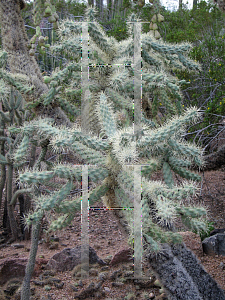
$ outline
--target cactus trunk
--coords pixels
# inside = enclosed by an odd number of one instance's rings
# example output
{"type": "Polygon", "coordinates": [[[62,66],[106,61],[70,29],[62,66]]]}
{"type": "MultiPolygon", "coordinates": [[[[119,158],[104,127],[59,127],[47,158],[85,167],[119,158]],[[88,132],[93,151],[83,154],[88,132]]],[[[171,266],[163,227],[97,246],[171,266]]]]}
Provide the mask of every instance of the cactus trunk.
{"type": "Polygon", "coordinates": [[[2,41],[3,49],[8,52],[8,61],[11,73],[19,73],[24,74],[29,76],[31,80],[31,83],[36,85],[37,91],[37,96],[41,94],[45,91],[47,91],[47,86],[43,82],[41,73],[35,58],[29,55],[29,50],[27,46],[28,42],[28,38],[26,32],[24,24],[20,11],[20,0],[0,0],[0,13],[1,27],[2,41]]]}
{"type": "MultiPolygon", "coordinates": [[[[29,55],[28,43],[28,39],[23,20],[21,15],[20,0],[0,0],[0,18],[1,28],[2,44],[4,51],[7,51],[8,55],[8,62],[11,73],[16,73],[26,75],[30,78],[30,84],[35,87],[35,95],[24,95],[26,102],[34,100],[40,97],[43,93],[47,93],[48,89],[47,85],[43,82],[43,78],[38,65],[34,57],[29,55]]],[[[49,116],[51,111],[51,116],[54,115],[61,119],[61,123],[63,123],[71,127],[72,125],[64,112],[58,107],[51,107],[51,110],[46,108],[44,107],[43,111],[40,111],[40,105],[33,111],[38,115],[42,115],[49,116]]]]}
{"type": "MultiPolygon", "coordinates": [[[[6,177],[6,166],[2,164],[1,167],[1,171],[0,188],[0,208],[1,210],[2,202],[2,198],[3,190],[5,185],[6,177]]],[[[4,156],[5,154],[4,146],[5,142],[6,141],[0,141],[0,154],[4,156]]],[[[0,124],[2,125],[0,129],[0,136],[4,136],[4,125],[0,124]]]]}
{"type": "Polygon", "coordinates": [[[32,233],[31,242],[32,240],[30,254],[27,266],[26,267],[25,275],[22,286],[21,293],[21,300],[29,300],[30,298],[30,281],[34,270],[36,254],[37,254],[38,247],[39,231],[40,233],[41,222],[37,222],[36,224],[33,224],[32,229],[32,233]]]}
{"type": "Polygon", "coordinates": [[[7,207],[8,214],[10,225],[12,236],[12,240],[17,240],[19,236],[18,228],[17,223],[15,219],[14,212],[14,206],[10,204],[12,197],[12,192],[13,174],[13,166],[14,165],[10,164],[8,166],[8,177],[7,194],[7,198],[8,202],[7,207]]]}

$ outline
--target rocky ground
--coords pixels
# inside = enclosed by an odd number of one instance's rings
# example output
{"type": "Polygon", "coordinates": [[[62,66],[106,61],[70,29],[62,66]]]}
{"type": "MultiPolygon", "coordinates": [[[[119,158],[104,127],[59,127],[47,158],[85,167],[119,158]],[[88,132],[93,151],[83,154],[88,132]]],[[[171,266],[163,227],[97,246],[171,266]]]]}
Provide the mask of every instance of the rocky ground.
{"type": "MultiPolygon", "coordinates": [[[[38,248],[37,261],[35,269],[35,275],[32,279],[31,285],[33,294],[32,299],[98,299],[167,299],[161,288],[159,283],[151,272],[149,263],[145,261],[142,266],[144,279],[137,281],[130,279],[133,268],[133,261],[129,259],[129,246],[127,242],[128,235],[116,216],[112,210],[91,210],[89,221],[89,244],[96,252],[99,258],[103,259],[108,264],[101,266],[98,264],[90,265],[89,273],[89,277],[85,279],[81,278],[79,267],[69,271],[55,273],[46,269],[46,264],[52,256],[66,248],[73,248],[81,243],[81,216],[78,212],[71,225],[67,228],[59,232],[55,232],[53,236],[48,239],[44,233],[42,234],[38,248]],[[114,264],[112,264],[112,258],[114,258],[114,264]]],[[[0,299],[19,299],[19,291],[15,289],[19,287],[25,267],[30,248],[30,241],[22,241],[9,245],[2,244],[0,250],[0,283],[2,287],[0,294],[0,299]]],[[[224,208],[225,194],[225,167],[217,171],[204,172],[200,197],[196,197],[195,202],[205,204],[208,208],[209,216],[209,220],[214,223],[215,228],[225,228],[224,208]]],[[[199,236],[189,233],[183,234],[186,245],[192,249],[204,266],[207,271],[217,282],[225,291],[225,269],[224,271],[225,260],[225,256],[208,256],[203,253],[199,236]]],[[[96,202],[95,207],[103,208],[102,202],[96,202]]]]}

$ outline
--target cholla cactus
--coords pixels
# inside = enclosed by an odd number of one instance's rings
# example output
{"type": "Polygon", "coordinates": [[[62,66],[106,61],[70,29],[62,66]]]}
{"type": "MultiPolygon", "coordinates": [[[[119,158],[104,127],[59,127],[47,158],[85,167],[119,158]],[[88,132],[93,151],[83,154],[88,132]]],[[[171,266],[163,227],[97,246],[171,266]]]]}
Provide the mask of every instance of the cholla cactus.
{"type": "MultiPolygon", "coordinates": [[[[202,165],[202,154],[201,149],[184,141],[183,136],[186,125],[196,121],[200,118],[200,114],[195,107],[182,112],[182,96],[178,86],[186,81],[180,82],[168,72],[170,68],[185,68],[198,69],[199,65],[186,57],[192,46],[188,43],[172,45],[157,40],[147,34],[142,34],[143,84],[143,94],[154,93],[154,98],[150,105],[152,112],[152,120],[147,119],[144,115],[140,121],[144,131],[135,137],[132,133],[133,111],[133,71],[131,66],[134,49],[132,36],[134,32],[133,26],[128,24],[129,39],[118,43],[115,39],[107,36],[99,25],[91,22],[89,26],[90,46],[89,56],[92,63],[90,67],[90,109],[87,118],[89,122],[89,133],[84,134],[80,128],[57,127],[53,125],[54,120],[40,119],[25,124],[18,129],[8,128],[10,132],[16,131],[20,133],[22,141],[15,159],[21,156],[31,136],[38,136],[42,140],[45,151],[50,146],[55,151],[61,151],[66,148],[79,155],[83,161],[97,167],[89,169],[89,179],[98,185],[90,193],[90,204],[104,196],[105,204],[110,207],[133,206],[134,174],[131,166],[127,167],[127,163],[143,165],[143,234],[145,243],[154,251],[158,251],[162,242],[177,242],[182,241],[178,233],[171,231],[166,231],[164,224],[173,227],[175,220],[180,218],[189,229],[201,230],[206,228],[204,221],[207,209],[199,207],[193,207],[188,199],[196,193],[197,187],[193,182],[201,178],[187,168],[192,164],[202,165]],[[160,108],[160,102],[169,119],[161,125],[156,124],[156,116],[160,108]],[[118,122],[117,114],[121,108],[126,110],[129,118],[126,126],[118,122]],[[163,171],[164,182],[151,181],[151,174],[159,170],[163,171]],[[180,185],[176,185],[173,179],[175,173],[186,180],[180,185]],[[126,67],[114,68],[113,64],[126,64],[126,67]],[[94,64],[105,64],[109,67],[95,67],[94,64]],[[91,126],[98,129],[91,131],[91,126]],[[105,139],[100,138],[100,134],[104,135],[105,139]]],[[[32,242],[37,242],[37,227],[45,211],[55,210],[62,215],[51,223],[50,229],[59,229],[69,224],[73,218],[74,212],[80,209],[80,198],[70,200],[69,194],[75,183],[81,182],[81,166],[55,164],[44,171],[40,167],[20,172],[20,182],[30,188],[38,184],[43,184],[47,187],[54,186],[52,179],[56,176],[63,178],[67,182],[62,186],[57,186],[58,190],[53,192],[44,189],[50,196],[34,194],[34,198],[36,206],[34,211],[27,216],[27,224],[35,223],[34,237],[32,242]]],[[[82,24],[70,20],[66,20],[60,23],[58,33],[60,42],[51,49],[56,53],[67,52],[73,58],[72,62],[68,61],[62,70],[57,70],[50,76],[45,78],[45,82],[50,86],[49,93],[42,98],[44,105],[48,105],[52,102],[58,102],[74,116],[77,112],[76,106],[69,103],[68,98],[72,94],[76,97],[80,93],[81,85],[80,75],[81,67],[80,57],[82,24]]],[[[95,12],[93,8],[89,7],[86,12],[86,21],[90,22],[95,21],[95,12]]],[[[133,223],[132,216],[126,213],[128,224],[132,227],[133,223]]],[[[128,21],[139,22],[133,13],[128,21]]],[[[35,259],[35,248],[31,259],[35,259]]]]}
{"type": "Polygon", "coordinates": [[[0,207],[2,202],[2,194],[6,179],[6,164],[7,166],[7,210],[9,218],[10,223],[10,227],[12,234],[12,239],[15,240],[19,237],[19,233],[14,215],[14,207],[16,203],[17,197],[20,193],[32,192],[29,190],[25,190],[17,192],[13,194],[12,192],[13,176],[13,168],[17,168],[25,163],[24,158],[25,158],[24,153],[27,149],[29,141],[27,137],[25,136],[22,141],[19,148],[17,148],[18,144],[21,140],[19,135],[16,137],[12,135],[7,137],[4,133],[4,129],[6,128],[6,124],[21,126],[24,121],[28,116],[28,111],[25,112],[24,107],[24,100],[20,94],[12,88],[7,98],[8,87],[2,81],[1,90],[5,92],[5,96],[1,97],[2,102],[4,111],[0,111],[1,142],[1,153],[0,157],[1,171],[0,196],[0,207]],[[15,155],[15,160],[13,159],[13,155],[15,155]],[[6,149],[9,152],[5,153],[6,149]]]}
{"type": "MultiPolygon", "coordinates": [[[[49,140],[54,150],[68,148],[81,157],[86,163],[97,164],[99,169],[90,170],[90,179],[97,182],[103,179],[103,188],[98,191],[98,195],[106,193],[105,201],[108,206],[120,206],[119,191],[130,195],[133,189],[132,180],[126,173],[125,163],[134,163],[145,164],[149,166],[143,168],[143,174],[149,179],[152,172],[163,170],[165,184],[153,182],[145,189],[144,196],[146,200],[145,205],[145,215],[151,215],[150,221],[158,231],[157,235],[149,229],[149,223],[143,226],[146,239],[152,238],[152,246],[156,250],[157,241],[166,240],[177,240],[177,235],[173,233],[165,233],[161,230],[159,225],[164,222],[170,224],[181,215],[186,225],[193,229],[198,230],[203,228],[202,216],[207,214],[204,209],[189,209],[188,205],[182,208],[181,201],[194,193],[196,189],[192,181],[201,179],[198,175],[189,171],[188,167],[193,163],[201,165],[201,150],[197,147],[184,142],[182,136],[186,124],[194,122],[200,117],[197,109],[190,109],[182,114],[181,104],[182,98],[179,88],[179,81],[168,73],[169,67],[198,69],[199,65],[189,59],[185,56],[191,48],[190,44],[171,45],[158,41],[146,34],[142,34],[143,82],[143,93],[153,92],[157,95],[151,104],[155,115],[159,109],[159,104],[163,103],[168,116],[179,115],[179,117],[174,117],[162,126],[157,125],[152,129],[153,124],[143,116],[143,135],[135,142],[132,137],[132,105],[132,81],[133,71],[130,65],[134,51],[132,38],[119,43],[112,37],[107,37],[101,27],[95,23],[91,23],[89,27],[90,43],[90,58],[93,63],[98,64],[108,63],[110,67],[96,68],[92,65],[90,74],[93,79],[90,83],[92,116],[90,124],[97,124],[99,131],[106,137],[105,141],[91,133],[84,135],[80,129],[76,128],[69,130],[64,127],[58,128],[43,120],[35,121],[29,125],[25,124],[20,131],[23,137],[23,143],[34,134],[39,134],[43,140],[49,140]],[[130,114],[130,121],[124,129],[116,123],[115,115],[121,108],[126,109],[130,114]],[[172,178],[175,173],[188,180],[183,187],[176,187],[172,178]],[[127,63],[127,67],[114,70],[113,64],[127,63]],[[153,203],[155,213],[151,213],[149,202],[153,203]],[[173,102],[169,94],[173,94],[173,102]],[[191,221],[192,216],[196,221],[191,221]]],[[[76,114],[76,109],[65,100],[67,86],[64,90],[64,82],[69,82],[70,90],[75,95],[79,90],[80,63],[69,62],[62,70],[58,70],[44,80],[52,87],[44,100],[45,105],[50,104],[53,100],[62,103],[71,113],[76,114]]],[[[79,45],[82,28],[81,24],[68,20],[61,22],[58,32],[60,43],[51,48],[55,52],[67,51],[71,57],[79,60],[81,47],[79,45]]],[[[29,184],[49,182],[55,176],[60,176],[70,181],[73,178],[81,182],[81,173],[71,166],[62,166],[58,165],[47,171],[27,171],[20,175],[20,180],[29,184]]],[[[69,193],[67,188],[58,202],[54,196],[38,198],[37,212],[54,209],[65,212],[68,207],[68,201],[64,205],[65,196],[69,193]]],[[[88,7],[86,14],[86,21],[95,21],[95,9],[88,7]]],[[[73,210],[69,209],[65,219],[71,221],[73,210]]],[[[133,13],[128,21],[137,22],[137,17],[133,13]]],[[[53,228],[59,228],[63,225],[62,218],[53,228]]],[[[128,32],[133,36],[133,27],[128,24],[128,32]]],[[[29,216],[28,221],[36,220],[36,214],[29,216]]],[[[126,205],[132,205],[128,196],[126,205]]],[[[73,201],[69,203],[73,207],[73,201]]],[[[38,212],[37,218],[41,217],[38,212]]],[[[76,210],[78,206],[74,204],[76,210]]]]}

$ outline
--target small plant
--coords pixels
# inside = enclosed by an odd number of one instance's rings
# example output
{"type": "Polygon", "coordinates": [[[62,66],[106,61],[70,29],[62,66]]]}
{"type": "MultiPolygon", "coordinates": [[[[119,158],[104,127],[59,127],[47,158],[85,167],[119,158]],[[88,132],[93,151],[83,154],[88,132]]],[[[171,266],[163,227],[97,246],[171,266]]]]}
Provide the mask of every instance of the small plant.
{"type": "Polygon", "coordinates": [[[50,291],[52,289],[51,286],[47,285],[45,285],[44,288],[46,291],[50,291]]]}

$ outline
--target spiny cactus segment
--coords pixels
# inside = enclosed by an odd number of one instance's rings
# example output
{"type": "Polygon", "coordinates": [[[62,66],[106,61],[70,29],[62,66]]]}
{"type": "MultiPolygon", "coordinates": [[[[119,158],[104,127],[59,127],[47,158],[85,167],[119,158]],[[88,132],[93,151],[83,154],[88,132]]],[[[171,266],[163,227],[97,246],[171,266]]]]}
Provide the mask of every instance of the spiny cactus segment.
{"type": "Polygon", "coordinates": [[[161,38],[161,36],[158,30],[158,26],[157,23],[160,23],[164,21],[164,17],[160,14],[160,4],[158,0],[152,0],[151,3],[153,4],[153,8],[154,14],[151,20],[149,27],[150,31],[150,35],[154,36],[157,40],[161,38]]]}
{"type": "Polygon", "coordinates": [[[43,1],[41,0],[35,0],[33,4],[33,13],[34,23],[36,26],[36,33],[31,39],[29,45],[28,43],[28,48],[30,48],[29,52],[30,56],[34,56],[35,55],[35,51],[38,50],[41,55],[45,54],[46,49],[50,49],[50,44],[45,44],[48,40],[47,36],[45,37],[41,35],[41,30],[39,26],[38,25],[40,24],[43,14],[46,19],[48,16],[48,22],[53,23],[53,28],[56,29],[58,28],[58,23],[59,17],[56,11],[55,6],[51,4],[50,0],[46,0],[43,6],[43,1]]]}

